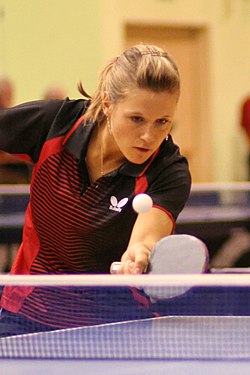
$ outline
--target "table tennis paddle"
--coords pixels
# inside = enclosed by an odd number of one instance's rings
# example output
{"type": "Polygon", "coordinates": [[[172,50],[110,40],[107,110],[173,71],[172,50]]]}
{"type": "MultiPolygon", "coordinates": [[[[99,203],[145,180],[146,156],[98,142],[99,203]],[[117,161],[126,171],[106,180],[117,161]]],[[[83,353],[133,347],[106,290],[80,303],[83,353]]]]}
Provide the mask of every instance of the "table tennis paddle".
{"type": "MultiPolygon", "coordinates": [[[[199,239],[193,236],[184,234],[178,235],[171,235],[163,238],[157,242],[152,251],[149,264],[146,273],[155,275],[178,274],[194,274],[206,272],[208,267],[209,259],[208,251],[206,245],[199,239]]],[[[163,287],[145,286],[143,288],[144,292],[154,300],[172,298],[186,293],[192,286],[168,287],[163,287]]],[[[119,267],[120,262],[114,262],[111,267],[111,273],[116,273],[117,267],[119,267]]]]}

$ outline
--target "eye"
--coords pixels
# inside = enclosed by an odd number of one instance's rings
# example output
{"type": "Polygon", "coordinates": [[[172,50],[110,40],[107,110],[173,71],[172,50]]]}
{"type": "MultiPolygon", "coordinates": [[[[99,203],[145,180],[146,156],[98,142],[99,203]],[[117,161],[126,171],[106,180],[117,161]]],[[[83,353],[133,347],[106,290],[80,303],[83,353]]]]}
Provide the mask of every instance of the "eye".
{"type": "Polygon", "coordinates": [[[170,121],[168,119],[164,118],[162,119],[160,119],[156,120],[156,124],[162,126],[171,124],[170,123],[170,121]]]}
{"type": "Polygon", "coordinates": [[[140,123],[143,122],[144,119],[142,117],[138,116],[133,116],[129,119],[132,119],[130,120],[136,123],[140,123]]]}

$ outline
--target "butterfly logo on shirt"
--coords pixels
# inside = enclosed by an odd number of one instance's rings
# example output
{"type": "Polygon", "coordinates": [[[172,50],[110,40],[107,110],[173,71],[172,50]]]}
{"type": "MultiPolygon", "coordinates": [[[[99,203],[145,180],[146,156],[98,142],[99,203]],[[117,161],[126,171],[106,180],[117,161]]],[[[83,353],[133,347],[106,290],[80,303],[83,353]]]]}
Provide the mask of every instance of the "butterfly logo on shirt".
{"type": "Polygon", "coordinates": [[[115,196],[111,196],[110,199],[110,203],[111,203],[109,207],[109,209],[117,212],[121,212],[123,207],[125,206],[128,201],[128,198],[124,198],[119,201],[118,200],[115,196]]]}

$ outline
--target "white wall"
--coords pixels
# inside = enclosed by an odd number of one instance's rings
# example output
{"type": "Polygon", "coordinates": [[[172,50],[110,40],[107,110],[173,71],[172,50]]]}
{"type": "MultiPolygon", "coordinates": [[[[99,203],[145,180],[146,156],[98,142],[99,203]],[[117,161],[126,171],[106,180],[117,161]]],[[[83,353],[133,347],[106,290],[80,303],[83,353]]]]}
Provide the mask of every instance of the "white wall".
{"type": "Polygon", "coordinates": [[[81,78],[87,90],[93,91],[96,81],[96,72],[98,68],[100,59],[100,19],[98,1],[76,0],[0,0],[0,8],[4,14],[1,18],[0,31],[0,69],[11,76],[14,80],[16,87],[16,103],[28,100],[40,98],[49,85],[56,83],[60,84],[66,89],[70,96],[78,95],[76,87],[78,82],[81,78]]]}

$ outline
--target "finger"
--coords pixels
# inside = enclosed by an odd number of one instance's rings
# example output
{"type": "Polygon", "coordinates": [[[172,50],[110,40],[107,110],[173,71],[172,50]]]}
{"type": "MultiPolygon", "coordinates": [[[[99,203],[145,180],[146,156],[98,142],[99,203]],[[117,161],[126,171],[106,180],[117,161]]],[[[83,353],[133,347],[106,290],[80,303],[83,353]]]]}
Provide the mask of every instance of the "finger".
{"type": "Polygon", "coordinates": [[[113,262],[110,267],[110,273],[113,274],[123,274],[124,272],[124,263],[122,262],[113,262]]]}
{"type": "Polygon", "coordinates": [[[145,272],[148,266],[149,260],[149,255],[146,253],[138,253],[136,256],[134,264],[134,273],[136,274],[145,272]]]}
{"type": "Polygon", "coordinates": [[[130,261],[132,260],[128,260],[125,262],[123,262],[123,273],[126,274],[132,274],[133,272],[134,262],[130,261]]]}
{"type": "Polygon", "coordinates": [[[134,262],[127,260],[128,261],[117,262],[113,262],[110,267],[110,273],[113,274],[129,274],[133,273],[133,266],[134,262]]]}

